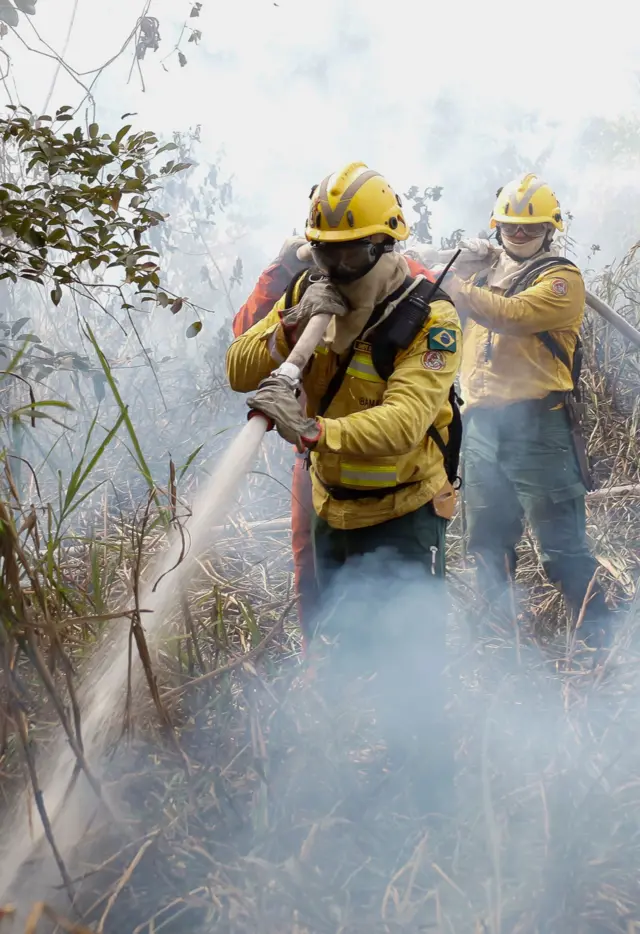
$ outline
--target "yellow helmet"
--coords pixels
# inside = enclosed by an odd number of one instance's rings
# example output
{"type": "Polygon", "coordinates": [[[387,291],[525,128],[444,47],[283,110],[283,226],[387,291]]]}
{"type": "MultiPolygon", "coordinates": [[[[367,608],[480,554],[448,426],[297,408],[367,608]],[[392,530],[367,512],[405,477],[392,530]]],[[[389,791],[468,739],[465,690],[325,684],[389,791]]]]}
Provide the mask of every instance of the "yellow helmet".
{"type": "Polygon", "coordinates": [[[519,223],[523,225],[530,224],[549,223],[562,232],[564,228],[560,205],[556,196],[549,185],[533,174],[529,174],[510,182],[499,191],[490,222],[491,228],[495,228],[498,223],[519,223]]]}
{"type": "Polygon", "coordinates": [[[377,234],[384,234],[398,241],[406,240],[410,236],[400,200],[384,177],[361,162],[355,162],[347,165],[340,171],[325,178],[313,192],[305,233],[307,240],[318,243],[346,242],[368,237],[377,234]]]}

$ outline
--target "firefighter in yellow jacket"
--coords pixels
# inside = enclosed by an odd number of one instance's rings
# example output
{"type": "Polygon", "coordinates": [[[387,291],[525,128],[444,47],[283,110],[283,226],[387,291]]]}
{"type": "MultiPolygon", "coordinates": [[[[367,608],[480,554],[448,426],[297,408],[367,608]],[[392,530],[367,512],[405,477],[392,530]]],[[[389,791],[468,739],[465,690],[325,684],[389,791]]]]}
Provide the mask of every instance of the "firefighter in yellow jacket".
{"type": "Polygon", "coordinates": [[[467,414],[465,422],[465,497],[468,513],[469,551],[475,555],[482,593],[498,599],[508,593],[508,582],[515,574],[516,550],[526,517],[539,543],[546,575],[563,593],[575,622],[582,617],[578,636],[594,647],[607,643],[610,633],[610,616],[600,586],[591,584],[597,565],[590,552],[585,530],[585,497],[590,481],[580,426],[579,372],[581,356],[579,333],[584,313],[585,287],[579,268],[556,252],[552,237],[564,228],[560,206],[550,186],[531,173],[506,185],[498,194],[491,221],[500,246],[487,252],[487,267],[465,282],[453,274],[444,281],[462,316],[466,318],[461,383],[467,414]]]}
{"type": "MultiPolygon", "coordinates": [[[[321,594],[329,591],[340,569],[350,561],[386,549],[391,557],[385,568],[415,565],[427,583],[443,576],[445,569],[445,531],[456,499],[452,484],[457,465],[459,429],[453,386],[461,356],[461,331],[456,311],[449,299],[422,276],[411,278],[405,259],[394,247],[410,235],[399,199],[382,176],[357,162],[327,177],[314,192],[305,233],[310,243],[317,272],[303,272],[267,317],[234,341],[227,354],[227,371],[232,389],[243,392],[257,390],[247,404],[270,419],[282,437],[309,451],[313,494],[312,535],[316,575],[321,594]],[[328,311],[335,315],[302,378],[307,410],[302,411],[294,385],[276,371],[312,315],[328,311]]],[[[444,613],[434,606],[410,615],[421,627],[424,648],[430,640],[444,646],[444,613]]],[[[400,603],[388,609],[401,618],[407,615],[400,603]]]]}

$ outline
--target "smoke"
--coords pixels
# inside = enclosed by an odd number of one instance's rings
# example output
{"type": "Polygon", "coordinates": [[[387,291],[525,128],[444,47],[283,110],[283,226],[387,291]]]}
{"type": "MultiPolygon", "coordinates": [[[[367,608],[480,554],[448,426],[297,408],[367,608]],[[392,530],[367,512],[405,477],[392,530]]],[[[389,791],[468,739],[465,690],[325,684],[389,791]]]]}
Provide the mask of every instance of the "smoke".
{"type": "MultiPolygon", "coordinates": [[[[309,186],[346,160],[362,159],[386,174],[400,192],[412,185],[442,184],[445,195],[434,221],[438,236],[460,226],[474,236],[485,224],[496,187],[518,172],[533,168],[544,173],[575,218],[571,233],[584,249],[600,241],[607,258],[625,247],[630,228],[619,224],[619,207],[638,204],[637,155],[632,132],[639,115],[637,64],[640,41],[633,27],[634,3],[620,0],[593,14],[576,4],[536,3],[535,11],[500,0],[489,7],[466,0],[449,9],[411,0],[395,7],[358,0],[348,4],[329,0],[320,7],[305,0],[253,0],[221,5],[205,1],[198,19],[188,18],[192,4],[155,0],[150,11],[160,21],[162,44],[159,53],[149,53],[142,64],[144,91],[129,52],[98,78],[95,94],[100,116],[114,122],[125,109],[137,112],[139,121],[166,133],[201,123],[205,148],[210,159],[224,146],[243,211],[254,219],[243,251],[257,250],[264,259],[275,252],[284,236],[303,223],[309,186]],[[184,19],[203,33],[199,44],[182,42],[188,61],[182,69],[171,50],[180,37],[184,19]]],[[[93,7],[80,5],[67,59],[80,72],[113,55],[136,18],[126,0],[114,0],[96,31],[93,7]]],[[[17,46],[11,51],[22,98],[36,107],[50,81],[46,66],[36,71],[29,53],[17,46]]],[[[54,46],[61,45],[72,1],[67,0],[38,10],[38,27],[54,46]]],[[[64,74],[57,85],[58,102],[76,99],[83,92],[64,74]]]]}
{"type": "MultiPolygon", "coordinates": [[[[215,220],[208,242],[227,278],[238,255],[246,268],[242,287],[231,292],[235,309],[286,236],[303,225],[310,185],[345,161],[362,159],[386,175],[401,194],[412,185],[444,187],[431,219],[436,241],[460,226],[473,236],[486,224],[496,188],[518,172],[537,170],[553,185],[571,220],[570,232],[581,260],[598,243],[602,263],[622,254],[636,237],[640,198],[637,65],[639,46],[634,3],[614,2],[595,15],[579,4],[538,3],[534,8],[507,3],[439,5],[413,0],[398,4],[249,0],[222,5],[203,0],[200,45],[186,43],[184,68],[173,51],[192,4],[154,0],[151,11],[160,21],[162,48],[143,62],[144,89],[130,50],[98,76],[94,91],[99,122],[112,131],[126,112],[135,112],[135,124],[166,135],[202,125],[196,158],[232,176],[233,201],[215,220]]],[[[329,654],[333,665],[320,667],[318,687],[293,687],[264,727],[269,729],[268,766],[273,769],[265,831],[259,833],[261,798],[256,791],[232,843],[245,854],[282,863],[299,851],[315,823],[323,821],[314,873],[296,887],[279,876],[265,887],[266,913],[313,904],[327,930],[348,922],[362,905],[380,910],[389,876],[411,850],[423,811],[440,808],[451,786],[445,749],[435,757],[443,774],[416,781],[422,762],[406,762],[416,748],[439,746],[445,722],[456,762],[461,854],[458,870],[470,884],[458,907],[468,923],[486,909],[485,882],[502,878],[512,914],[541,911],[546,886],[550,912],[571,903],[559,889],[563,881],[576,904],[593,896],[594,864],[615,876],[610,850],[621,841],[627,805],[624,792],[638,772],[633,734],[637,717],[619,723],[613,712],[598,711],[599,726],[562,679],[531,653],[506,647],[482,662],[447,645],[445,621],[456,634],[461,622],[433,581],[394,568],[388,554],[353,562],[337,576],[321,621],[352,637],[329,654]],[[357,897],[343,884],[356,869],[358,847],[383,869],[375,879],[358,868],[357,897]],[[324,885],[345,915],[337,919],[318,892],[324,885]],[[606,784],[623,790],[615,806],[606,784]],[[392,775],[380,789],[377,775],[392,775]],[[331,811],[343,799],[347,812],[331,811]]],[[[229,304],[201,278],[202,246],[165,255],[167,272],[181,292],[214,309],[197,341],[184,339],[184,321],[158,310],[143,337],[158,358],[171,358],[156,371],[168,408],[136,342],[103,320],[97,337],[112,363],[157,476],[170,453],[180,466],[203,440],[207,458],[225,447],[227,436],[214,434],[242,423],[243,405],[219,387],[224,345],[230,338],[229,304]]],[[[115,55],[139,14],[127,0],[81,2],[66,59],[78,72],[90,70],[115,55]]],[[[2,40],[12,57],[11,93],[36,110],[45,99],[56,63],[32,57],[12,35],[2,40]]],[[[63,44],[73,0],[39,5],[35,25],[55,49],[63,44]]],[[[190,739],[195,753],[220,771],[225,747],[195,730],[190,739]]],[[[289,453],[277,439],[270,439],[263,468],[286,483],[289,453]]],[[[63,69],[51,107],[79,101],[85,93],[63,69]]],[[[56,467],[67,469],[86,438],[86,417],[56,467]]],[[[78,330],[64,329],[46,312],[58,348],[75,346],[78,330]]],[[[123,482],[136,470],[121,446],[122,459],[109,462],[111,475],[123,482]]],[[[113,424],[116,409],[106,400],[100,424],[113,424]]],[[[286,490],[268,504],[272,514],[282,512],[286,490]]],[[[424,861],[424,891],[434,886],[433,869],[424,861]]],[[[59,378],[61,396],[84,395],[59,378]]],[[[253,481],[254,497],[278,484],[253,481]]],[[[166,196],[173,224],[181,206],[166,196]]],[[[215,856],[218,842],[212,829],[208,845],[215,856]]],[[[200,175],[189,183],[196,199],[200,175]]],[[[493,891],[492,913],[501,895],[493,891]]]]}
{"type": "MultiPolygon", "coordinates": [[[[356,931],[364,922],[420,931],[440,912],[463,931],[485,917],[488,930],[538,930],[551,934],[576,928],[582,915],[611,918],[607,891],[623,891],[628,875],[635,882],[637,744],[633,743],[635,715],[623,718],[602,692],[576,691],[577,671],[565,679],[547,668],[531,647],[518,654],[507,644],[481,659],[462,648],[458,636],[465,612],[424,569],[399,563],[387,549],[349,560],[336,574],[319,617],[321,636],[311,660],[312,679],[292,662],[266,683],[248,668],[225,687],[189,694],[181,709],[180,744],[195,770],[184,786],[169,748],[140,742],[104,765],[113,802],[120,801],[120,816],[133,827],[135,849],[162,826],[162,840],[125,890],[107,929],[131,929],[174,899],[208,885],[217,925],[231,932],[296,930],[292,918],[311,931],[329,929],[332,922],[356,931]],[[232,904],[223,910],[230,877],[234,880],[232,904]]],[[[96,827],[77,865],[70,853],[69,868],[79,876],[99,841],[96,827]]],[[[48,874],[30,878],[29,899],[47,895],[48,874]]],[[[90,901],[91,884],[79,902],[90,901]]],[[[114,853],[124,843],[113,838],[114,853]]]]}

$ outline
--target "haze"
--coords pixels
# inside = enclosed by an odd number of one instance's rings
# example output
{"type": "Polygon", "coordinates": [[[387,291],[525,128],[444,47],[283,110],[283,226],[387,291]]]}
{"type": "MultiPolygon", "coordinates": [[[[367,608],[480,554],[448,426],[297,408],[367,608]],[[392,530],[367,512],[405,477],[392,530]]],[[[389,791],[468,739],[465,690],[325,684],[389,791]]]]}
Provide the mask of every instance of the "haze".
{"type": "MultiPolygon", "coordinates": [[[[634,2],[610,2],[596,14],[577,1],[519,6],[508,2],[435,4],[411,0],[396,4],[331,0],[316,5],[303,0],[242,0],[230,4],[204,0],[199,18],[189,18],[192,0],[158,0],[133,4],[128,0],[80,0],[65,60],[78,72],[94,69],[117,53],[143,11],[159,19],[162,42],[158,53],[148,52],[142,66],[146,91],[133,64],[133,47],[102,73],[95,88],[99,119],[113,126],[125,109],[137,112],[139,124],[165,134],[201,123],[205,148],[212,159],[222,150],[235,178],[236,208],[254,221],[241,247],[251,268],[270,258],[285,236],[303,225],[308,189],[325,173],[346,160],[361,159],[384,172],[401,192],[412,186],[442,185],[445,192],[432,217],[437,237],[461,226],[472,236],[484,227],[496,187],[508,177],[530,167],[546,175],[575,219],[571,232],[583,257],[593,242],[600,244],[605,262],[634,242],[630,208],[637,203],[640,185],[634,127],[639,115],[639,40],[634,2]],[[185,21],[202,32],[200,44],[182,42],[188,63],[181,68],[173,50],[185,21]],[[600,120],[624,122],[608,128],[606,143],[599,135],[600,120]]],[[[21,100],[37,111],[46,99],[55,64],[29,54],[12,34],[2,41],[13,62],[15,83],[21,100]]],[[[40,0],[33,24],[56,52],[63,48],[75,0],[40,0]]],[[[53,104],[79,102],[83,91],[63,70],[58,78],[53,104]]],[[[20,28],[32,46],[42,48],[29,27],[20,28]]],[[[17,98],[12,78],[7,84],[17,98]]]]}

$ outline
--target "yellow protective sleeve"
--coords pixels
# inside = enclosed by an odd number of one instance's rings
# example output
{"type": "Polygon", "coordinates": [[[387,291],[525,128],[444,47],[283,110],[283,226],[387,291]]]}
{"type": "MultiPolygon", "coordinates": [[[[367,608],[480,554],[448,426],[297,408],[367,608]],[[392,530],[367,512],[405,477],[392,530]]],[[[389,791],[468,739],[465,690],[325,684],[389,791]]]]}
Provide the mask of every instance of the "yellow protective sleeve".
{"type": "Polygon", "coordinates": [[[559,330],[579,325],[583,315],[585,298],[585,286],[581,275],[578,270],[565,267],[559,267],[544,274],[535,284],[518,295],[509,298],[465,282],[460,291],[461,303],[469,312],[470,317],[486,328],[495,332],[513,335],[529,335],[548,330],[559,330]],[[566,294],[557,294],[553,285],[558,279],[566,282],[566,294]]]}
{"type": "Polygon", "coordinates": [[[290,351],[286,341],[280,319],[280,313],[284,308],[284,296],[276,304],[272,310],[263,320],[258,322],[231,344],[226,355],[226,372],[231,388],[238,392],[247,392],[255,390],[261,381],[267,377],[288,355],[290,351]]]}

